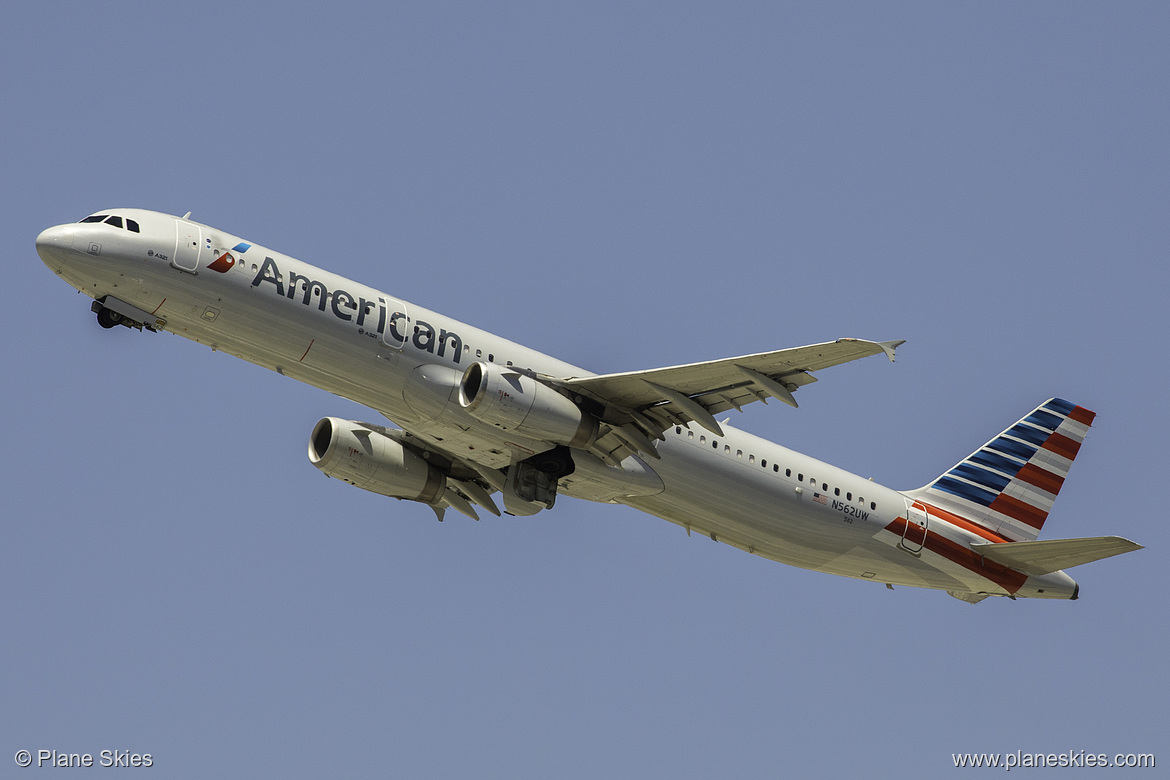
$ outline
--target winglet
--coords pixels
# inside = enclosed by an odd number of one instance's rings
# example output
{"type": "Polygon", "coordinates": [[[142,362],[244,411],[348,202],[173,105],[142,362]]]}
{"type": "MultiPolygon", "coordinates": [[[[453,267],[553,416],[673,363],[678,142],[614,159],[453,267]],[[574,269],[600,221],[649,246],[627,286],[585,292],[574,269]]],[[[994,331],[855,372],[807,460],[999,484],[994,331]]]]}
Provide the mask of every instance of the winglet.
{"type": "Polygon", "coordinates": [[[900,340],[896,340],[881,342],[876,342],[886,355],[891,363],[895,361],[895,349],[905,343],[905,340],[898,339],[900,340]]]}

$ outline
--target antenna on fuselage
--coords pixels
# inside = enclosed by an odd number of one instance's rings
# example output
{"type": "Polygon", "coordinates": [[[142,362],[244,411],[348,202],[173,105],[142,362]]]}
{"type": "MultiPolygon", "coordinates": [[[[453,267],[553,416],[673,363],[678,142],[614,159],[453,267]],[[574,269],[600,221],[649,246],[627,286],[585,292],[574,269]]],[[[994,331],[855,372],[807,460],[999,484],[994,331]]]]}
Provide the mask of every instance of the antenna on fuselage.
{"type": "Polygon", "coordinates": [[[190,217],[192,212],[190,211],[188,211],[183,217],[182,219],[186,220],[187,219],[190,217]]]}

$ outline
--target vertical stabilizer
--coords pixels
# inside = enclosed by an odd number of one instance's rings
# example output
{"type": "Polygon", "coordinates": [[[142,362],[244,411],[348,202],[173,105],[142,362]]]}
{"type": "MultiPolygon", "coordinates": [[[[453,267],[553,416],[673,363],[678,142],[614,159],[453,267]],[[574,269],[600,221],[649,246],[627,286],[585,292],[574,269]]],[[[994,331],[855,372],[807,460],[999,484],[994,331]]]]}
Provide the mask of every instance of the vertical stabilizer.
{"type": "Polygon", "coordinates": [[[1055,398],[1047,401],[927,486],[909,494],[920,501],[951,511],[1011,541],[1031,541],[1037,538],[1093,420],[1095,413],[1064,400],[1055,398]]]}

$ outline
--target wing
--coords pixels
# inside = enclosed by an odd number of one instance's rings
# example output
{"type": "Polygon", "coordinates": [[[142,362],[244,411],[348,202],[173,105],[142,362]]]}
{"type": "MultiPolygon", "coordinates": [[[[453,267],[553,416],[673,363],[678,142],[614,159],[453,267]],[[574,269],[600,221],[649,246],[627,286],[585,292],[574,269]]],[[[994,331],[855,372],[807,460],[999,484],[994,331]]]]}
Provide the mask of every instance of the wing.
{"type": "Polygon", "coordinates": [[[557,380],[550,382],[569,393],[587,399],[600,408],[599,417],[609,428],[592,449],[615,463],[635,450],[657,457],[650,440],[663,438],[662,433],[673,425],[695,422],[720,437],[724,434],[713,415],[732,408],[740,409],[747,404],[772,397],[796,407],[793,391],[816,380],[810,372],[878,354],[885,354],[893,362],[895,350],[904,340],[878,342],[855,339],[840,339],[832,342],[686,365],[641,371],[557,380]]]}

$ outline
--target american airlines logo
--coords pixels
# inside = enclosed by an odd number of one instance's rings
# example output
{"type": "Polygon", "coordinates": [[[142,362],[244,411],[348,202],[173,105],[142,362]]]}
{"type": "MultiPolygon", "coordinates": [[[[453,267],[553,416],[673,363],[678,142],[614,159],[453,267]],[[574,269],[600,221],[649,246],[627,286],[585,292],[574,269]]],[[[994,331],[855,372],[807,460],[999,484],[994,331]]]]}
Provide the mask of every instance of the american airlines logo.
{"type": "Polygon", "coordinates": [[[208,265],[209,270],[215,271],[219,273],[225,273],[234,267],[236,261],[232,255],[228,252],[224,252],[220,257],[208,265]]]}
{"type": "MultiPolygon", "coordinates": [[[[281,271],[273,258],[267,256],[250,285],[258,289],[264,284],[271,284],[276,295],[295,301],[299,290],[301,305],[310,306],[315,304],[320,312],[330,311],[339,320],[354,323],[366,332],[397,343],[405,344],[409,335],[412,344],[418,349],[444,357],[450,344],[452,361],[459,364],[463,350],[463,340],[457,333],[443,329],[436,330],[431,324],[421,320],[416,320],[411,333],[409,318],[404,311],[389,312],[384,299],[368,300],[339,288],[331,291],[322,282],[292,271],[288,272],[288,284],[284,283],[281,271]],[[376,326],[372,314],[377,311],[376,326]]],[[[223,273],[232,266],[228,265],[222,270],[214,268],[223,273]]],[[[211,265],[220,263],[221,258],[211,265]]]]}

